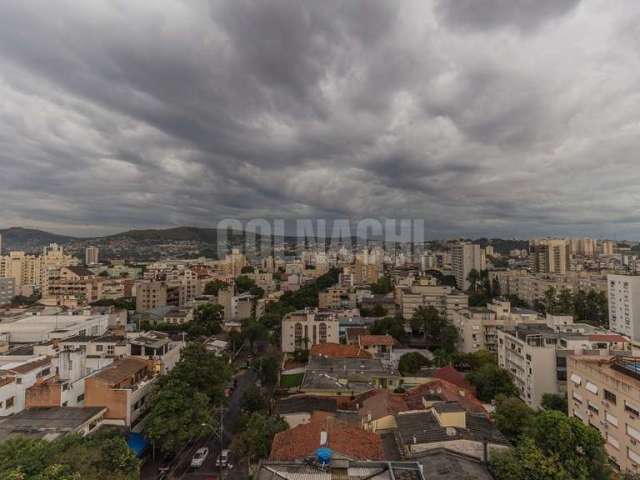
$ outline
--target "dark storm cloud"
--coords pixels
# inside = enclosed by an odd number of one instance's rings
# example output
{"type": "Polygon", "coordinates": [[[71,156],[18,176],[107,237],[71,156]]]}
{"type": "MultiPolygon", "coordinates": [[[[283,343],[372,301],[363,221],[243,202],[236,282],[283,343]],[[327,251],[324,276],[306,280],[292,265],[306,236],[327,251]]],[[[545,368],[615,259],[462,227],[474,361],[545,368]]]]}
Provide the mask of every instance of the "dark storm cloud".
{"type": "Polygon", "coordinates": [[[116,230],[132,226],[213,225],[220,217],[425,217],[434,236],[471,233],[521,235],[570,231],[608,235],[614,230],[637,235],[640,172],[634,169],[639,143],[637,84],[640,80],[635,29],[640,10],[631,0],[609,5],[599,0],[536,2],[384,0],[326,1],[245,0],[124,2],[118,1],[49,2],[31,0],[1,3],[0,28],[0,167],[5,188],[0,191],[0,225],[23,224],[79,233],[116,230]]]}
{"type": "Polygon", "coordinates": [[[547,21],[563,15],[571,11],[579,4],[581,0],[437,0],[436,10],[446,22],[466,28],[475,29],[489,29],[497,27],[510,26],[527,31],[535,28],[547,21]]]}

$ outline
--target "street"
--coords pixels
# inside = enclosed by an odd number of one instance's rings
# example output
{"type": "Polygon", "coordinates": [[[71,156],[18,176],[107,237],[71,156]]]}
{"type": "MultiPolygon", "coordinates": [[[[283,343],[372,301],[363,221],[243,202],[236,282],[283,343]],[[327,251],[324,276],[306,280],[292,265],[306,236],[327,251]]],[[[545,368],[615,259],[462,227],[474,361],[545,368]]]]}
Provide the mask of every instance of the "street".
{"type": "MultiPolygon", "coordinates": [[[[219,469],[214,465],[221,449],[216,434],[207,439],[202,440],[185,449],[174,461],[171,473],[168,478],[177,479],[198,479],[202,480],[206,479],[219,478],[219,469]],[[203,466],[195,471],[189,471],[189,466],[192,456],[196,450],[205,445],[209,448],[209,454],[203,466]]],[[[257,381],[257,374],[252,370],[248,370],[237,377],[237,384],[229,400],[228,405],[224,413],[224,421],[223,448],[228,448],[232,441],[231,428],[239,416],[242,396],[248,387],[257,381]]],[[[248,478],[247,465],[239,465],[232,457],[233,469],[224,470],[224,479],[241,480],[248,478]]],[[[158,476],[158,459],[155,463],[149,459],[142,468],[141,480],[156,480],[158,476]]]]}

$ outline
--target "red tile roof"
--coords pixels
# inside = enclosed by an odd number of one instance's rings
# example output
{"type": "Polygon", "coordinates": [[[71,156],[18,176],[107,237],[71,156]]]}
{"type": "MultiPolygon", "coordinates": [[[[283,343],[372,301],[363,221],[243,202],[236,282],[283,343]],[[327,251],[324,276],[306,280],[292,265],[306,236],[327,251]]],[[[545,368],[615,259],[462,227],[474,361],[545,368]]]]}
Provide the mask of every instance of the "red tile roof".
{"type": "Polygon", "coordinates": [[[409,410],[403,394],[394,394],[387,390],[380,390],[374,395],[364,400],[359,411],[361,418],[367,418],[370,414],[372,421],[389,415],[394,415],[400,412],[409,410]]]}
{"type": "Polygon", "coordinates": [[[356,425],[342,422],[324,412],[314,412],[310,423],[300,425],[292,429],[276,434],[272,446],[270,458],[274,460],[289,461],[306,458],[313,455],[320,446],[321,431],[327,432],[327,445],[336,454],[355,460],[384,460],[384,452],[381,438],[377,434],[365,431],[356,425]]]}
{"type": "Polygon", "coordinates": [[[311,351],[311,355],[315,357],[320,357],[320,356],[332,358],[371,358],[371,354],[357,345],[347,345],[331,343],[327,343],[323,344],[317,344],[312,346],[311,351]]]}
{"type": "Polygon", "coordinates": [[[398,344],[397,340],[395,340],[392,336],[388,335],[361,335],[359,338],[360,345],[365,347],[370,346],[380,345],[389,346],[394,346],[398,344]]]}
{"type": "Polygon", "coordinates": [[[423,398],[426,396],[439,398],[443,401],[455,401],[461,404],[468,412],[488,414],[482,403],[476,398],[472,392],[444,380],[438,379],[418,386],[407,392],[405,396],[405,401],[410,410],[417,410],[424,409],[423,398]]]}
{"type": "Polygon", "coordinates": [[[625,343],[629,341],[621,335],[617,334],[593,334],[588,336],[590,341],[603,342],[621,343],[625,343]]]}
{"type": "Polygon", "coordinates": [[[475,393],[475,388],[471,383],[467,381],[464,374],[451,366],[448,366],[437,369],[432,375],[433,378],[441,379],[451,383],[469,391],[475,393]]]}

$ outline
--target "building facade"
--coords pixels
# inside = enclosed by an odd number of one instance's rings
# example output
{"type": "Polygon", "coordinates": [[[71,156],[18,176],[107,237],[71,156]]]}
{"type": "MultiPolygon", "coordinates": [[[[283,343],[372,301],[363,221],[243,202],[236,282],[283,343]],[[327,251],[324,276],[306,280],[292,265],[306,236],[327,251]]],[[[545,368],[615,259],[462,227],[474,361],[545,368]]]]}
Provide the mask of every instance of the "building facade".
{"type": "Polygon", "coordinates": [[[339,343],[339,322],[336,315],[331,312],[322,312],[316,309],[307,309],[287,314],[282,321],[282,343],[281,348],[284,353],[291,353],[297,350],[309,350],[314,345],[328,343],[339,343]]]}

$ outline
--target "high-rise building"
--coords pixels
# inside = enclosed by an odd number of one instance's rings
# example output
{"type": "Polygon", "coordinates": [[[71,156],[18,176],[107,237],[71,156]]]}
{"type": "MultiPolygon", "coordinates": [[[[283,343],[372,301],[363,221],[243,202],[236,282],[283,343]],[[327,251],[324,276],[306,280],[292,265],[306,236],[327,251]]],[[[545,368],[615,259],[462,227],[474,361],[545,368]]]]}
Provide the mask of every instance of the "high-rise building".
{"type": "Polygon", "coordinates": [[[565,274],[569,271],[570,261],[570,243],[565,239],[539,239],[530,241],[529,250],[530,266],[532,270],[537,273],[550,273],[565,274]]]}
{"type": "Polygon", "coordinates": [[[615,244],[613,241],[607,240],[603,240],[601,243],[600,253],[605,256],[610,256],[614,254],[614,250],[615,244]]]}
{"type": "Polygon", "coordinates": [[[612,275],[607,275],[608,287],[609,328],[614,331],[630,337],[633,342],[640,342],[640,276],[620,275],[612,275]]]}
{"type": "Polygon", "coordinates": [[[88,265],[94,265],[98,264],[99,258],[99,249],[96,247],[90,246],[85,249],[85,264],[88,265]]]}
{"type": "Polygon", "coordinates": [[[590,238],[572,238],[570,241],[571,253],[575,255],[579,255],[587,257],[593,257],[595,253],[596,249],[596,243],[594,239],[590,238]]]}
{"type": "Polygon", "coordinates": [[[567,387],[569,416],[577,418],[600,433],[604,440],[604,446],[610,461],[617,470],[636,473],[640,464],[640,378],[637,367],[640,363],[640,359],[621,356],[606,357],[589,355],[571,357],[568,361],[568,378],[567,387]]]}
{"type": "Polygon", "coordinates": [[[468,279],[471,270],[475,270],[479,272],[484,269],[482,263],[482,254],[480,245],[465,243],[457,243],[452,248],[452,267],[458,288],[467,291],[470,287],[470,283],[468,279]]]}
{"type": "Polygon", "coordinates": [[[0,305],[9,304],[15,295],[15,283],[16,283],[14,278],[0,278],[0,305]]]}

